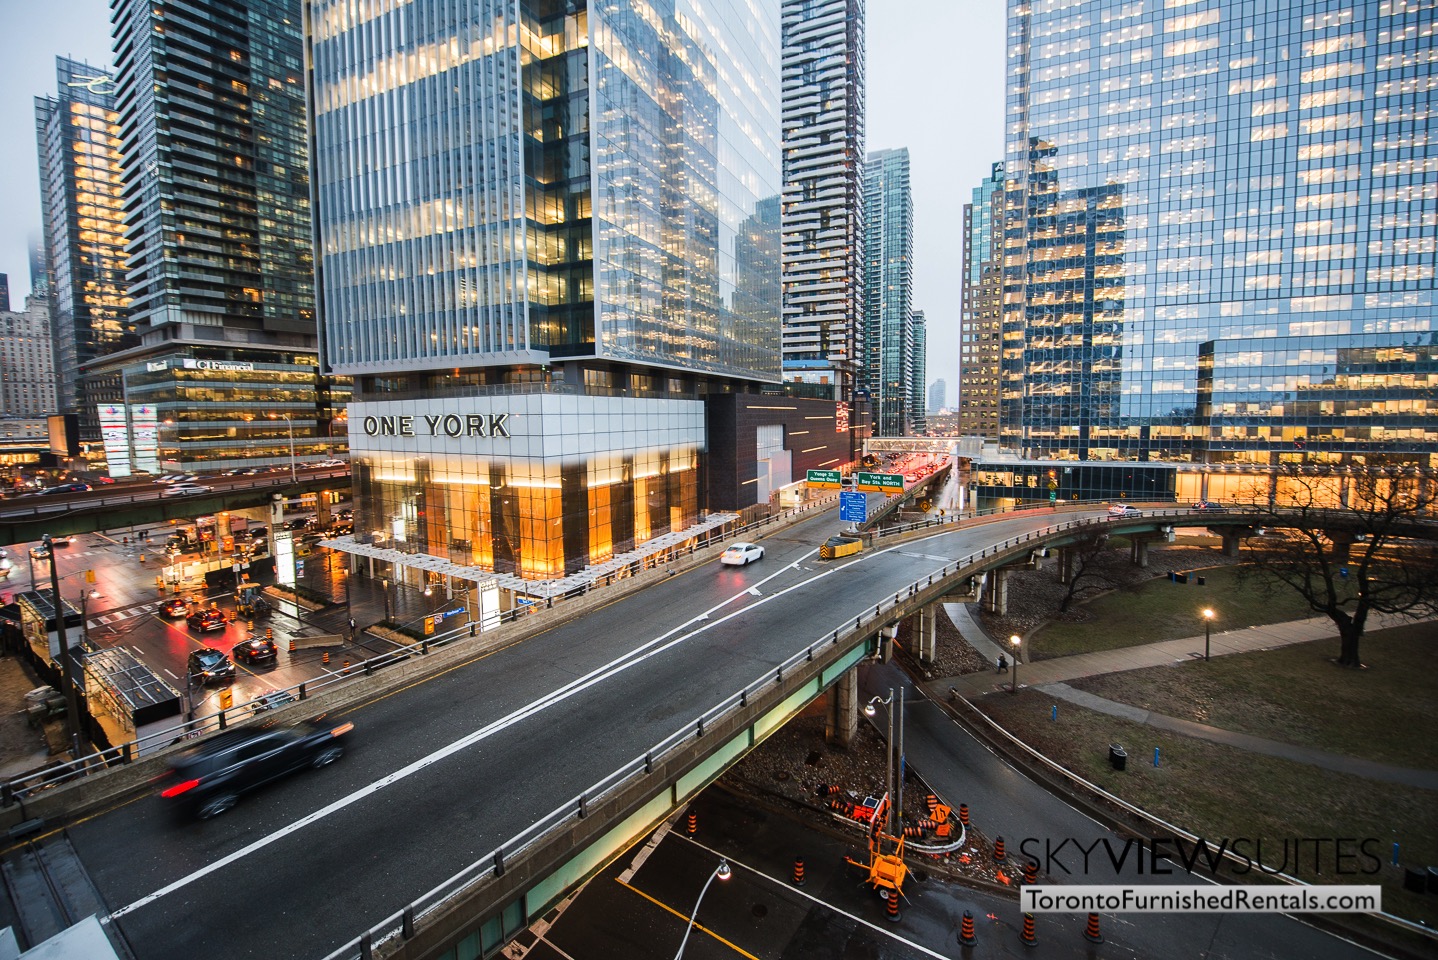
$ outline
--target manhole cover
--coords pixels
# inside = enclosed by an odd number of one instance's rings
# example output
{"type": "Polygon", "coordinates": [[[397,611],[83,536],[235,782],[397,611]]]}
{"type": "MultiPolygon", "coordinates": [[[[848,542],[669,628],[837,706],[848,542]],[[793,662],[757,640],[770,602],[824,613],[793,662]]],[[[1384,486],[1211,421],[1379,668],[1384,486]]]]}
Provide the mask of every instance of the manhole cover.
{"type": "Polygon", "coordinates": [[[755,904],[752,908],[752,915],[757,919],[764,919],[767,915],[767,906],[763,904],[755,904]]]}
{"type": "Polygon", "coordinates": [[[776,780],[781,781],[786,781],[790,778],[790,774],[786,771],[779,771],[774,774],[776,780]]]}

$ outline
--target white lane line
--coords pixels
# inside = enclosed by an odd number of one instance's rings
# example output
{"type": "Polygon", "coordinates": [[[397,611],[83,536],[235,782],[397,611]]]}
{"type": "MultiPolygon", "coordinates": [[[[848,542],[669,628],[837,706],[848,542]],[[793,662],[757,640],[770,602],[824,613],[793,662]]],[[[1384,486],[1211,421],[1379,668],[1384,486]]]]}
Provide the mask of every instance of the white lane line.
{"type": "Polygon", "coordinates": [[[923,954],[941,960],[951,960],[950,955],[937,952],[897,934],[891,930],[877,925],[864,918],[846,911],[832,904],[820,899],[789,883],[770,876],[762,871],[693,839],[676,833],[675,836],[700,848],[729,863],[732,867],[741,868],[769,882],[777,887],[782,887],[785,893],[797,895],[806,899],[830,912],[837,914],[923,954]]]}

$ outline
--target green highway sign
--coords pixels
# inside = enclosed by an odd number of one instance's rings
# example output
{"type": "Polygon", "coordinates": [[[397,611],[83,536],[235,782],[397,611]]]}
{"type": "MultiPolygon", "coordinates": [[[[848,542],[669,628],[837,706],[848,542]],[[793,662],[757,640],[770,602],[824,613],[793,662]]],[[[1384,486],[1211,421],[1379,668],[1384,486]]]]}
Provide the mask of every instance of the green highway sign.
{"type": "Polygon", "coordinates": [[[862,472],[856,474],[856,489],[860,491],[873,491],[891,493],[902,493],[904,489],[904,480],[903,475],[866,473],[862,472]]]}
{"type": "Polygon", "coordinates": [[[810,486],[839,488],[841,484],[841,475],[839,471],[827,470],[807,470],[806,481],[810,486]]]}

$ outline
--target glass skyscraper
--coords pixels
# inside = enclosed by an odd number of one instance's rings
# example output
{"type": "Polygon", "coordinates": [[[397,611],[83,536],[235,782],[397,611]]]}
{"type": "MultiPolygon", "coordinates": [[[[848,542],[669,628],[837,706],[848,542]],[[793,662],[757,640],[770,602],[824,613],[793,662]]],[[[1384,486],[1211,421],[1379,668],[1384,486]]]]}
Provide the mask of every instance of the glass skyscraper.
{"type": "Polygon", "coordinates": [[[865,361],[860,382],[868,392],[873,411],[874,428],[879,436],[903,436],[909,432],[913,384],[912,290],[913,286],[913,202],[910,181],[910,162],[907,148],[871,151],[865,166],[865,261],[863,355],[865,361]]]}
{"type": "Polygon", "coordinates": [[[758,390],[780,381],[778,4],[760,2],[608,3],[478,0],[465,6],[434,0],[356,6],[347,0],[320,0],[309,6],[324,353],[336,372],[357,378],[349,419],[356,491],[356,538],[344,549],[394,564],[395,576],[416,580],[440,570],[463,581],[493,581],[515,590],[613,560],[639,545],[702,523],[700,457],[706,447],[705,396],[758,390]]]}
{"type": "Polygon", "coordinates": [[[1438,451],[1438,340],[1434,315],[1435,230],[1438,226],[1438,148],[1428,134],[1434,75],[1432,7],[1404,2],[1260,4],[1209,0],[1178,4],[1010,0],[1005,174],[1001,440],[1031,456],[1083,459],[1161,459],[1249,465],[1361,463],[1374,454],[1397,455],[1429,467],[1438,451]]]}
{"type": "Polygon", "coordinates": [[[963,272],[961,286],[961,315],[958,416],[960,434],[997,440],[999,433],[999,357],[1002,286],[1001,280],[1003,241],[1001,229],[1004,192],[1003,163],[994,163],[990,174],[972,191],[971,201],[963,207],[963,272]]]}
{"type": "Polygon", "coordinates": [[[139,343],[126,307],[118,116],[115,111],[114,81],[108,69],[57,57],[57,96],[35,98],[35,109],[46,258],[50,269],[54,372],[60,412],[78,414],[81,440],[100,441],[97,404],[120,400],[119,378],[82,377],[82,372],[98,357],[139,343]]]}

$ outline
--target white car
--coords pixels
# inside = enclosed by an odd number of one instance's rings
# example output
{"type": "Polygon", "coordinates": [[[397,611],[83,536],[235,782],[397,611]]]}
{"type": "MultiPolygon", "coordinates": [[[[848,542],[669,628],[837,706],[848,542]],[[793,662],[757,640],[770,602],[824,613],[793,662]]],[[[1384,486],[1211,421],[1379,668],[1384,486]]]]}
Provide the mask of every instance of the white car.
{"type": "Polygon", "coordinates": [[[328,459],[317,464],[316,466],[323,468],[328,468],[345,467],[349,465],[345,461],[338,459],[328,459]]]}
{"type": "Polygon", "coordinates": [[[1113,517],[1128,517],[1141,516],[1142,512],[1137,508],[1128,504],[1114,504],[1108,508],[1108,514],[1113,517]]]}
{"type": "Polygon", "coordinates": [[[764,555],[764,549],[756,544],[745,542],[738,542],[731,545],[721,554],[720,561],[722,565],[736,565],[743,566],[753,561],[762,559],[764,555]]]}
{"type": "Polygon", "coordinates": [[[176,497],[212,493],[214,488],[200,484],[186,482],[172,484],[163,489],[161,493],[161,497],[176,497]]]}

